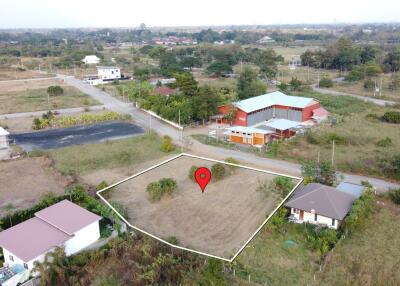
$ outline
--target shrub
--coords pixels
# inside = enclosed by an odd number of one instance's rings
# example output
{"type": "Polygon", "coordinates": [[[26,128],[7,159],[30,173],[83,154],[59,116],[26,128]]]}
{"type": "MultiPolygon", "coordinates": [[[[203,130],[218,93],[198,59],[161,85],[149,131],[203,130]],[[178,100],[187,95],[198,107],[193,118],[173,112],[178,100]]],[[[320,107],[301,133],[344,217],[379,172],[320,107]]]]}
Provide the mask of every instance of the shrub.
{"type": "Polygon", "coordinates": [[[380,140],[376,142],[376,146],[381,147],[388,147],[392,145],[393,145],[392,141],[389,137],[385,137],[385,138],[380,140]]]}
{"type": "Polygon", "coordinates": [[[176,181],[174,179],[170,178],[163,178],[159,180],[160,181],[150,183],[147,187],[145,191],[149,193],[150,199],[152,202],[158,201],[162,198],[164,194],[172,194],[175,190],[176,192],[177,185],[176,181]]]}
{"type": "Polygon", "coordinates": [[[192,166],[189,171],[189,172],[188,176],[190,180],[195,181],[195,174],[196,170],[200,167],[194,166],[192,166]]]}
{"type": "MultiPolygon", "coordinates": [[[[235,164],[240,164],[240,162],[234,158],[233,157],[229,157],[224,160],[224,161],[228,163],[235,164]]],[[[239,167],[228,165],[227,165],[229,170],[229,173],[231,174],[239,167]]]]}
{"type": "Polygon", "coordinates": [[[382,118],[375,113],[370,113],[366,115],[367,120],[368,119],[375,120],[379,120],[382,118]]]}
{"type": "Polygon", "coordinates": [[[63,88],[57,85],[55,86],[49,86],[47,89],[47,93],[51,96],[55,96],[62,95],[64,92],[63,88]]]}
{"type": "Polygon", "coordinates": [[[400,204],[400,188],[398,189],[391,189],[388,193],[388,195],[392,202],[396,204],[400,204]]]}
{"type": "Polygon", "coordinates": [[[287,216],[288,214],[288,210],[286,207],[282,207],[278,209],[278,211],[271,217],[270,224],[271,222],[270,227],[273,231],[281,233],[284,233],[286,230],[285,226],[288,224],[288,220],[287,216]]]}
{"type": "Polygon", "coordinates": [[[374,209],[374,196],[373,192],[371,188],[367,188],[360,197],[360,198],[355,201],[353,205],[349,215],[345,218],[344,223],[342,227],[346,233],[350,233],[359,228],[369,216],[370,216],[374,209]]]}
{"type": "Polygon", "coordinates": [[[173,144],[172,139],[170,136],[166,135],[163,138],[162,144],[161,147],[161,151],[166,152],[166,153],[171,152],[175,149],[175,145],[173,144]]]}
{"type": "Polygon", "coordinates": [[[400,112],[396,111],[390,111],[388,112],[384,112],[386,113],[382,116],[382,120],[391,123],[396,123],[396,124],[400,123],[400,112]]]}
{"type": "Polygon", "coordinates": [[[325,77],[321,79],[320,78],[319,85],[321,87],[329,88],[333,86],[333,81],[330,79],[325,77]]]}
{"type": "Polygon", "coordinates": [[[294,79],[293,77],[289,83],[292,90],[297,91],[298,91],[302,90],[303,82],[296,77],[294,77],[294,79]]]}
{"type": "Polygon", "coordinates": [[[307,224],[304,229],[306,238],[306,247],[312,250],[317,251],[320,256],[323,257],[334,247],[338,240],[338,235],[336,231],[332,229],[326,227],[320,228],[314,225],[307,224]]]}
{"type": "Polygon", "coordinates": [[[375,83],[370,79],[368,79],[364,81],[363,87],[366,89],[371,89],[375,88],[375,83]]]}
{"type": "Polygon", "coordinates": [[[274,178],[271,184],[273,189],[279,193],[282,198],[286,197],[289,193],[294,187],[295,185],[292,179],[288,177],[280,176],[278,176],[274,178]]]}
{"type": "Polygon", "coordinates": [[[225,169],[224,165],[220,163],[215,163],[217,164],[212,165],[211,170],[212,178],[215,182],[216,181],[223,179],[225,175],[225,169]]]}
{"type": "Polygon", "coordinates": [[[327,144],[331,144],[333,140],[334,142],[335,140],[335,144],[340,145],[345,145],[348,143],[346,139],[342,136],[336,133],[331,132],[329,133],[325,133],[323,136],[324,142],[327,144]]]}
{"type": "Polygon", "coordinates": [[[336,183],[337,179],[337,175],[335,170],[331,163],[328,161],[316,162],[318,161],[306,161],[302,166],[302,174],[304,178],[308,183],[313,182],[319,183],[327,185],[332,186],[336,183]]]}

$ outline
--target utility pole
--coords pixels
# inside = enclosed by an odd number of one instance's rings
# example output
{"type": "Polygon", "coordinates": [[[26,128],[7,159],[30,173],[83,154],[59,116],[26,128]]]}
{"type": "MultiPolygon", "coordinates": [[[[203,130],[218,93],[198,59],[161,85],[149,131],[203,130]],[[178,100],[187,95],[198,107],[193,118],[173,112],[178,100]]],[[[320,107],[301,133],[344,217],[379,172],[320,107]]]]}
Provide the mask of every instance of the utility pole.
{"type": "Polygon", "coordinates": [[[380,80],[379,94],[380,98],[382,95],[382,87],[383,79],[382,76],[380,80]]]}
{"type": "Polygon", "coordinates": [[[149,125],[149,134],[151,132],[152,126],[152,116],[150,112],[149,116],[150,114],[149,125]]]}
{"type": "Polygon", "coordinates": [[[320,71],[318,68],[318,77],[317,81],[318,79],[317,86],[319,89],[320,85],[320,71]]]}
{"type": "Polygon", "coordinates": [[[334,164],[334,160],[335,146],[335,142],[333,139],[332,146],[332,154],[331,163],[333,167],[334,164]]]}
{"type": "Polygon", "coordinates": [[[318,152],[317,159],[318,164],[320,161],[320,149],[318,152]]]}
{"type": "Polygon", "coordinates": [[[180,114],[180,110],[178,110],[178,123],[181,128],[181,151],[183,154],[183,148],[184,150],[183,145],[183,127],[181,126],[181,122],[180,118],[181,118],[180,114]]]}

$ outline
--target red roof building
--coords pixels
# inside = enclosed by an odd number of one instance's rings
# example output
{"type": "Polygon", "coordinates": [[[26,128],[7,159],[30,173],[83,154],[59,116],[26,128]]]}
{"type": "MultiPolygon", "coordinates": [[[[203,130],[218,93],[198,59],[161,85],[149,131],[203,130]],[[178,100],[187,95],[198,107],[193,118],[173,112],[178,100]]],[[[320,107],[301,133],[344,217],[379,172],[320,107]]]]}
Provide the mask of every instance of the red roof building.
{"type": "MultiPolygon", "coordinates": [[[[297,122],[302,122],[312,120],[314,115],[314,111],[317,110],[319,114],[323,112],[319,102],[312,98],[299,97],[286,95],[278,91],[274,92],[254,97],[233,103],[233,105],[236,109],[236,116],[232,123],[238,126],[252,126],[261,122],[276,118],[277,119],[285,119],[297,122]]],[[[224,115],[230,112],[232,105],[231,103],[218,107],[220,115],[224,115]]],[[[228,123],[226,119],[223,119],[222,122],[228,123]]]]}

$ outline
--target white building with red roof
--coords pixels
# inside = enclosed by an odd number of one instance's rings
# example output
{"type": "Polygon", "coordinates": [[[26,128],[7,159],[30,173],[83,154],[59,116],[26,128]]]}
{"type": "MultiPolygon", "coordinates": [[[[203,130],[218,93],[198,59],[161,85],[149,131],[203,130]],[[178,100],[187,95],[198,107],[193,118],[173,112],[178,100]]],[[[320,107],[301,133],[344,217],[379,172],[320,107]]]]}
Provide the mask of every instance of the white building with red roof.
{"type": "Polygon", "coordinates": [[[52,251],[57,247],[65,247],[66,255],[72,255],[87,247],[97,241],[100,237],[99,221],[101,217],[67,200],[64,200],[36,213],[34,217],[17,225],[0,232],[0,246],[3,250],[5,264],[10,267],[18,264],[23,266],[26,270],[32,270],[35,261],[42,262],[46,254],[52,251]]]}

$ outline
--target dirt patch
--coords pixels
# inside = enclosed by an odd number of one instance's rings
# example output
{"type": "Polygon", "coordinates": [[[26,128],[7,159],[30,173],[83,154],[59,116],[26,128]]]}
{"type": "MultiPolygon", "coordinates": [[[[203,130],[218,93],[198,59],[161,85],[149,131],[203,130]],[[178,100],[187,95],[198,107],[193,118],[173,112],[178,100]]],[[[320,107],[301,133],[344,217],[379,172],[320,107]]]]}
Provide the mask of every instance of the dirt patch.
{"type": "Polygon", "coordinates": [[[72,182],[72,180],[63,176],[52,170],[49,159],[42,157],[36,158],[26,158],[18,160],[0,162],[0,217],[6,214],[5,206],[13,206],[13,209],[27,208],[35,204],[42,195],[49,192],[57,194],[63,193],[66,186],[72,182]]]}
{"type": "Polygon", "coordinates": [[[1,82],[0,80],[0,88],[2,92],[2,93],[11,92],[17,92],[24,91],[28,89],[34,89],[47,88],[47,87],[52,85],[67,86],[62,79],[44,79],[42,80],[36,80],[28,81],[30,80],[22,81],[13,81],[1,82]]]}
{"type": "Polygon", "coordinates": [[[278,196],[271,192],[268,196],[255,190],[261,182],[269,182],[275,177],[272,175],[242,168],[238,168],[230,175],[220,181],[210,183],[207,187],[205,192],[201,193],[199,186],[188,178],[188,173],[191,165],[209,167],[214,163],[209,161],[183,156],[132,179],[118,186],[111,196],[110,200],[120,203],[127,209],[129,220],[131,224],[162,238],[175,237],[179,240],[179,245],[211,254],[231,258],[236,251],[245,243],[277,205],[279,201],[278,196]],[[169,176],[177,181],[178,189],[172,196],[162,198],[159,202],[150,202],[146,191],[147,184],[169,176]]]}
{"type": "Polygon", "coordinates": [[[50,77],[54,75],[47,74],[38,72],[38,71],[27,70],[21,71],[16,69],[8,68],[0,68],[0,81],[9,80],[18,80],[22,79],[39,78],[50,77]]]}

